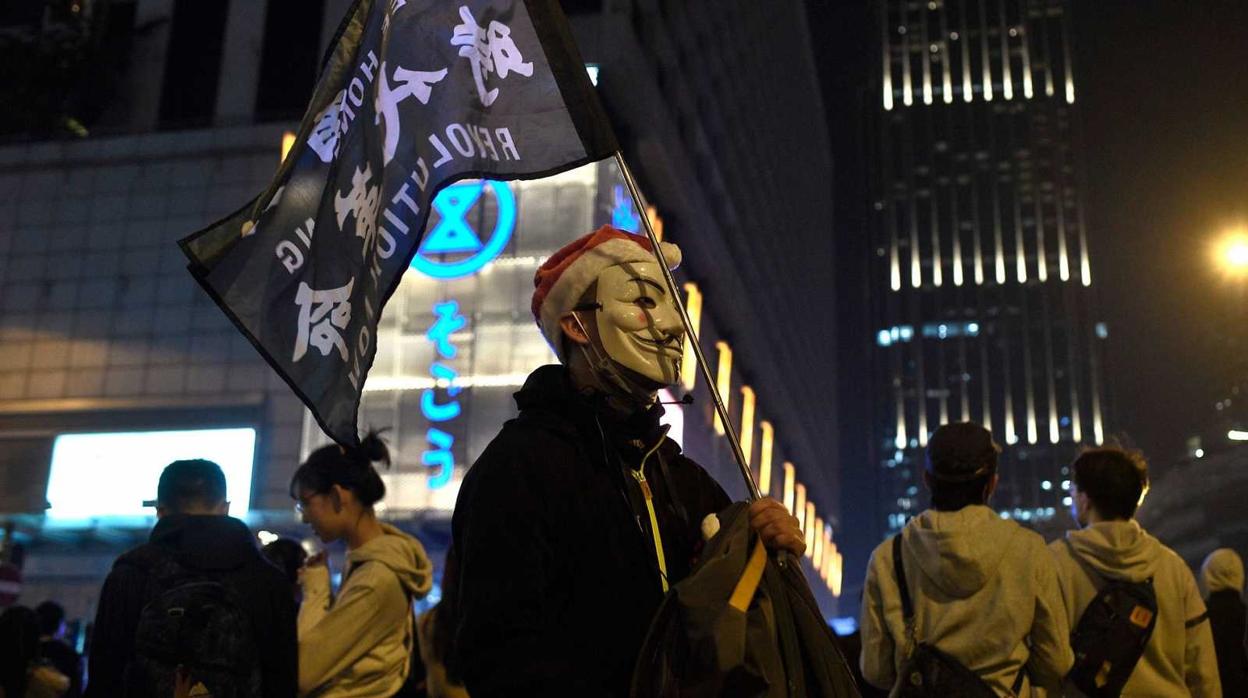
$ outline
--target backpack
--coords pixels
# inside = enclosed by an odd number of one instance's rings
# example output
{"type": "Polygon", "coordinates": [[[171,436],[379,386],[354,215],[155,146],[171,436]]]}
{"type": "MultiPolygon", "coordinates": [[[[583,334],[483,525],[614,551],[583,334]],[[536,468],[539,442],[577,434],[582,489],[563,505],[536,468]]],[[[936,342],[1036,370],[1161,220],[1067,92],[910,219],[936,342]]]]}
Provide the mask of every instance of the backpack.
{"type": "Polygon", "coordinates": [[[192,695],[216,698],[253,698],[261,695],[261,677],[251,620],[242,607],[235,591],[210,575],[189,569],[178,562],[174,554],[149,546],[131,560],[147,571],[157,593],[141,610],[135,640],[135,655],[126,670],[126,694],[136,696],[173,696],[179,666],[191,677],[192,695]]]}
{"type": "MultiPolygon", "coordinates": [[[[961,698],[997,698],[997,693],[980,677],[952,656],[925,642],[917,642],[916,637],[914,610],[907,583],[902,556],[901,533],[892,537],[892,548],[894,565],[909,644],[913,649],[902,665],[894,686],[889,694],[890,698],[917,698],[957,696],[961,698]]],[[[1021,689],[1025,673],[1020,671],[1011,689],[1016,696],[1021,689]]]]}
{"type": "Polygon", "coordinates": [[[1075,663],[1066,679],[1089,697],[1096,698],[1118,698],[1143,654],[1155,626],[1158,606],[1152,578],[1139,582],[1107,579],[1093,572],[1079,556],[1067,538],[1066,543],[1072,556],[1095,583],[1100,582],[1097,595],[1085,609],[1071,635],[1071,645],[1075,655],[1075,663]]]}

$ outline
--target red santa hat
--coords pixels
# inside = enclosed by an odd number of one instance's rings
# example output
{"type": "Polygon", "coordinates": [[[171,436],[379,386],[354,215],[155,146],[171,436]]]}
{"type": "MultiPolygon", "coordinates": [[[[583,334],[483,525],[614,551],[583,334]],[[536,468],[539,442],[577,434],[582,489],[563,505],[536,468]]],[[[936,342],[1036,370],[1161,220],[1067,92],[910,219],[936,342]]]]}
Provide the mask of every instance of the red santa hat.
{"type": "MultiPolygon", "coordinates": [[[[657,262],[648,238],[603,225],[596,231],[571,242],[547,259],[536,272],[534,282],[536,288],[532,300],[532,312],[544,336],[561,360],[565,358],[562,354],[562,331],[559,324],[560,318],[574,309],[587,289],[593,284],[604,269],[624,263],[657,262]]],[[[661,242],[663,254],[671,269],[678,268],[682,258],[681,250],[674,244],[661,242]]]]}

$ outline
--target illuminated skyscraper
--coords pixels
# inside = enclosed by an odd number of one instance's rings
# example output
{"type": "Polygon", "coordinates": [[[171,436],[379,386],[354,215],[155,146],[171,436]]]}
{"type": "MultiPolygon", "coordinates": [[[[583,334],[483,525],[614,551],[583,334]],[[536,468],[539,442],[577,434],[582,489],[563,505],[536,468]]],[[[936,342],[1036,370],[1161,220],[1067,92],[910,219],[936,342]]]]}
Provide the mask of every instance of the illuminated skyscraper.
{"type": "Polygon", "coordinates": [[[1089,235],[1084,223],[1078,145],[1076,77],[1073,70],[1069,4],[1066,0],[878,0],[875,4],[878,57],[870,158],[872,209],[871,315],[875,334],[873,461],[879,466],[884,529],[895,530],[922,507],[922,450],[931,432],[944,422],[966,420],[984,424],[1007,449],[1002,462],[1002,486],[993,503],[1004,514],[1043,526],[1063,510],[1063,470],[1079,444],[1100,444],[1106,437],[1106,412],[1099,343],[1108,330],[1095,316],[1089,235]]]}

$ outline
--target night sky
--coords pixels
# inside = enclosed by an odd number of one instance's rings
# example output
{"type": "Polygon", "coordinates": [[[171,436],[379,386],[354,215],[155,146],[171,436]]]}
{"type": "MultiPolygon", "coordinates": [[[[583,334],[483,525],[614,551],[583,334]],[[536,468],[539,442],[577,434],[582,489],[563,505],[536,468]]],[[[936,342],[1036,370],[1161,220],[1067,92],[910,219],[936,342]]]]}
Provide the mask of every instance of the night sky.
{"type": "Polygon", "coordinates": [[[1220,231],[1238,221],[1248,222],[1248,20],[1248,4],[1239,0],[1180,2],[1176,1],[1099,0],[1076,3],[1078,58],[1076,65],[1088,186],[1086,196],[1094,281],[1109,330],[1107,363],[1114,432],[1145,451],[1157,466],[1182,455],[1185,438],[1213,418],[1218,370],[1227,360],[1215,339],[1231,325],[1248,322],[1248,307],[1231,305],[1237,296],[1211,265],[1210,244],[1220,231]]]}

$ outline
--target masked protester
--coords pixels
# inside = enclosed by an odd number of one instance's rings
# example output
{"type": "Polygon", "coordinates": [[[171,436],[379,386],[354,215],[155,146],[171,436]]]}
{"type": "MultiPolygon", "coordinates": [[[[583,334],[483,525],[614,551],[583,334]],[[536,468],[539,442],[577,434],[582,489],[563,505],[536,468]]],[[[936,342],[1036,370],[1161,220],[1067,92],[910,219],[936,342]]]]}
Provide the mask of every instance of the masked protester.
{"type": "MultiPolygon", "coordinates": [[[[562,362],[534,370],[516,397],[520,417],[507,423],[464,478],[453,519],[452,554],[459,564],[446,578],[438,622],[453,624],[448,670],[476,698],[523,695],[626,696],[633,665],[654,614],[669,587],[686,576],[699,549],[701,520],[729,504],[727,495],[701,467],[681,454],[678,444],[665,437],[656,391],[678,381],[685,332],[648,241],[607,226],[568,245],[545,262],[536,274],[532,309],[542,332],[562,362]]],[[[751,522],[769,548],[804,553],[803,535],[796,520],[775,500],[761,500],[751,509],[751,522]]],[[[663,242],[668,263],[679,264],[680,250],[663,242]]]]}

